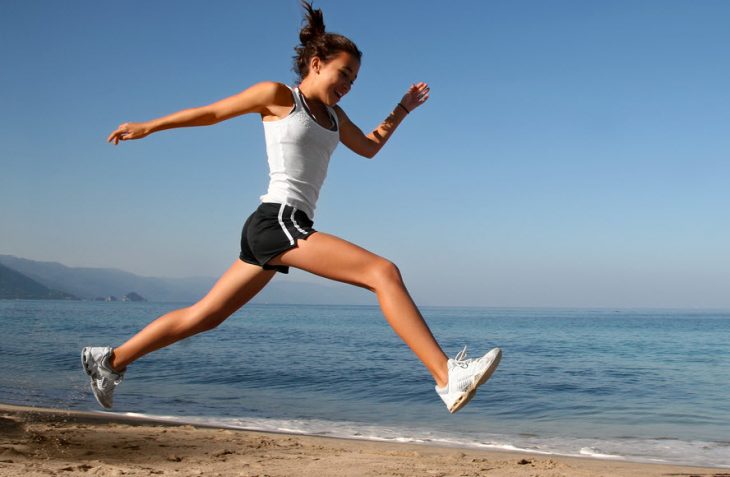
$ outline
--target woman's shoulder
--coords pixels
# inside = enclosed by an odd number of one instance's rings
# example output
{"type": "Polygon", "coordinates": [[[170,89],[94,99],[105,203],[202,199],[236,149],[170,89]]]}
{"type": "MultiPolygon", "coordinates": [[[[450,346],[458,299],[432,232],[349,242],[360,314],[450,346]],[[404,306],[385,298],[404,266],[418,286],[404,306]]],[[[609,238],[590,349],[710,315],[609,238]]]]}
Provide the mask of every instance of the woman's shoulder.
{"type": "Polygon", "coordinates": [[[291,111],[295,104],[293,91],[290,87],[283,83],[272,81],[262,81],[251,86],[239,95],[250,98],[256,105],[256,111],[260,112],[264,121],[270,121],[286,117],[291,111]]]}
{"type": "Polygon", "coordinates": [[[342,123],[346,121],[349,122],[350,120],[346,113],[345,112],[339,105],[335,105],[332,109],[334,110],[337,116],[339,124],[340,123],[342,123]]]}
{"type": "Polygon", "coordinates": [[[292,93],[292,88],[285,84],[280,82],[270,81],[262,81],[251,86],[250,89],[254,90],[259,97],[263,99],[266,104],[286,106],[291,106],[294,101],[292,93]]]}
{"type": "Polygon", "coordinates": [[[252,86],[253,87],[259,88],[263,90],[280,91],[292,91],[292,88],[286,84],[281,82],[265,80],[257,83],[252,86]]]}

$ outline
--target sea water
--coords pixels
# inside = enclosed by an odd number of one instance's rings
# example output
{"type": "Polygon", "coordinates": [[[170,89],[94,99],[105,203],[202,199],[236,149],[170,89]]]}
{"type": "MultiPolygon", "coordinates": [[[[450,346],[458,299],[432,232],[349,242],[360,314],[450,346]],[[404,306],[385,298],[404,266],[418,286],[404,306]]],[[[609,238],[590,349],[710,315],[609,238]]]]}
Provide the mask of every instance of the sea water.
{"type": "MultiPolygon", "coordinates": [[[[144,415],[196,424],[375,440],[425,443],[474,448],[520,450],[549,454],[594,456],[600,458],[730,467],[730,311],[513,309],[434,307],[421,310],[443,348],[452,357],[466,344],[474,357],[497,345],[503,349],[503,363],[466,408],[451,416],[434,391],[428,372],[391,330],[376,307],[251,305],[238,312],[220,327],[144,357],[131,367],[116,394],[114,412],[144,415]]],[[[0,402],[78,410],[98,410],[80,366],[80,347],[118,345],[158,315],[185,304],[40,301],[0,301],[0,402]]]]}

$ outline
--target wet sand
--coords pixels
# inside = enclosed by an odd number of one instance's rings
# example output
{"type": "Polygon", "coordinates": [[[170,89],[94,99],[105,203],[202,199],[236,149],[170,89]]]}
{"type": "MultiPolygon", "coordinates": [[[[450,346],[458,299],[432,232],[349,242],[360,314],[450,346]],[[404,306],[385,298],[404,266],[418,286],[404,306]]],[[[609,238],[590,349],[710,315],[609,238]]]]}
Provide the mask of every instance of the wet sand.
{"type": "Polygon", "coordinates": [[[0,404],[0,475],[4,477],[49,476],[144,476],[154,475],[203,476],[537,476],[625,476],[634,477],[675,476],[730,477],[730,469],[705,468],[635,463],[630,462],[477,450],[257,432],[175,424],[115,414],[67,411],[6,405],[0,404]]]}

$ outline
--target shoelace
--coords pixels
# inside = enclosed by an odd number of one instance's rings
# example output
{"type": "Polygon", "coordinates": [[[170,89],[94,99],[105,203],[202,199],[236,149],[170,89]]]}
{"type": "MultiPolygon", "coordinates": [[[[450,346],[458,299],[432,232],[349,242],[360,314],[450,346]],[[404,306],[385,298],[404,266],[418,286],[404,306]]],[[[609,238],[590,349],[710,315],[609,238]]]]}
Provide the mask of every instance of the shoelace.
{"type": "Polygon", "coordinates": [[[454,362],[459,366],[463,368],[465,368],[474,360],[470,359],[467,359],[467,346],[465,345],[463,349],[453,358],[454,362]]]}

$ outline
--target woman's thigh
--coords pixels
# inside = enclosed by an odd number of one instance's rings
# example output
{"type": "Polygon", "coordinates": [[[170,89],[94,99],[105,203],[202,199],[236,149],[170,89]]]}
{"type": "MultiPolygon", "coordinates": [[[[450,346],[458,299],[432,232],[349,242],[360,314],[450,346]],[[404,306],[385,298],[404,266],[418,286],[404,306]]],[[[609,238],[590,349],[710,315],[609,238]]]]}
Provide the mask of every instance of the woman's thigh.
{"type": "Polygon", "coordinates": [[[298,268],[323,277],[372,289],[378,273],[390,268],[395,269],[394,265],[385,259],[361,247],[335,236],[317,231],[305,240],[298,240],[297,247],[291,249],[272,259],[269,263],[273,265],[283,265],[298,268]]]}
{"type": "Polygon", "coordinates": [[[271,279],[276,271],[262,269],[261,267],[237,260],[220,278],[204,298],[192,306],[206,314],[218,314],[227,316],[236,311],[258,293],[271,279]]]}

